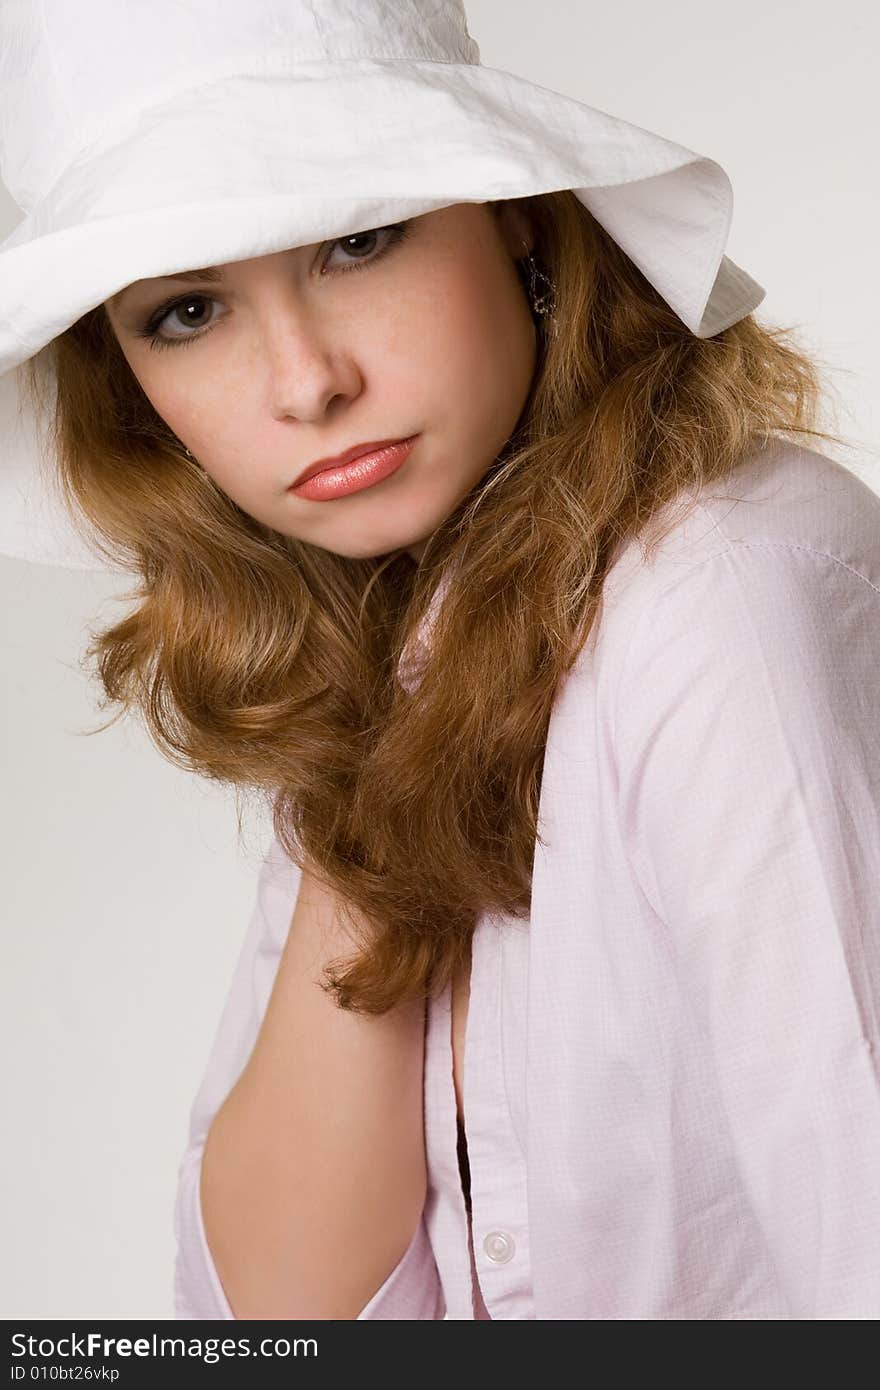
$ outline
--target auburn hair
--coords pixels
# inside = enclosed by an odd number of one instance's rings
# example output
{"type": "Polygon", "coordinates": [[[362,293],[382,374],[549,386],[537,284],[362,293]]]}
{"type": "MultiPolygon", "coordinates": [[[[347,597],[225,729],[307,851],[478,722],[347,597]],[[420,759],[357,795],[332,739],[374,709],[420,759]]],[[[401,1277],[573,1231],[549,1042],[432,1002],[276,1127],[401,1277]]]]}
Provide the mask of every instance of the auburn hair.
{"type": "Polygon", "coordinates": [[[128,614],[93,636],[85,654],[104,690],[99,707],[139,711],[160,751],[177,765],[269,801],[276,835],[291,858],[332,885],[357,949],[325,971],[324,986],[342,1008],[379,1016],[405,998],[442,990],[462,961],[482,912],[528,916],[544,751],[554,694],[591,634],[607,569],[620,545],[638,534],[648,555],[703,489],[773,437],[841,439],[817,427],[824,391],[815,357],[797,347],[790,330],[761,326],[752,314],[707,340],[695,337],[570,190],[519,199],[536,233],[535,254],[556,284],[556,335],[541,334],[535,373],[518,425],[492,466],[432,536],[419,565],[404,551],[366,559],[345,558],[274,531],[245,513],[208,478],[148,401],[119,348],[103,305],[89,311],[29,362],[28,388],[45,408],[50,363],[56,387],[49,414],[59,487],[74,522],[107,557],[138,577],[128,614]],[[398,662],[444,576],[447,583],[420,683],[410,692],[398,680],[398,662]]]}

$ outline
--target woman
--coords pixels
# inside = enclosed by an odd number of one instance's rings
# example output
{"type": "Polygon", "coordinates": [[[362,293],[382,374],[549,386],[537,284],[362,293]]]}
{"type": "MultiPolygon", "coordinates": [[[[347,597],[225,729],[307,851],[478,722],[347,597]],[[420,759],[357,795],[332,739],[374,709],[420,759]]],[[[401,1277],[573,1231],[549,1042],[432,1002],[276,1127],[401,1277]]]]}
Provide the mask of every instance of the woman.
{"type": "MultiPolygon", "coordinates": [[[[718,166],[587,107],[481,66],[459,5],[399,6],[335,7],[290,5],[286,71],[247,70],[260,46],[278,59],[277,5],[223,17],[197,80],[176,49],[184,86],[140,97],[152,120],[122,126],[128,144],[91,147],[93,187],[141,188],[152,167],[167,178],[169,230],[138,207],[136,250],[122,244],[128,193],[90,221],[88,277],[60,330],[47,313],[9,355],[37,418],[53,383],[52,446],[64,497],[109,557],[139,572],[138,604],[89,648],[108,700],[143,713],[160,748],[192,771],[267,795],[276,834],[194,1109],[176,1197],[176,1315],[185,1318],[862,1318],[880,1313],[880,1081],[877,1070],[880,739],[874,694],[880,647],[880,498],[848,470],[799,440],[819,439],[820,378],[808,356],[751,316],[763,291],[721,253],[730,215],[718,166]],[[310,118],[293,225],[272,230],[235,198],[214,221],[174,209],[168,165],[197,179],[191,203],[210,207],[211,180],[278,179],[262,141],[277,139],[280,100],[310,118]],[[357,90],[388,145],[398,103],[408,111],[411,200],[370,179],[386,149],[358,150],[357,189],[331,165],[357,90]],[[322,190],[350,190],[316,212],[301,192],[309,172],[322,190]],[[437,132],[444,83],[458,100],[437,132]]],[[[56,176],[35,219],[12,246],[23,301],[46,224],[68,233],[56,176]]]]}

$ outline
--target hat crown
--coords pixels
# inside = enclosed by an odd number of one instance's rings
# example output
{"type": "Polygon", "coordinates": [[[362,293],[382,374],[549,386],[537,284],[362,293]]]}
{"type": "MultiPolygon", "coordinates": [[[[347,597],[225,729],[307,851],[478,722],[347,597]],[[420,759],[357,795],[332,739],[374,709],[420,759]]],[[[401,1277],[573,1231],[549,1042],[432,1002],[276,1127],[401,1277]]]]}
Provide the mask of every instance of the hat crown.
{"type": "Polygon", "coordinates": [[[0,7],[0,177],[17,204],[28,214],[69,166],[95,143],[112,140],[115,126],[128,125],[137,113],[180,93],[231,75],[295,75],[299,64],[367,60],[479,64],[479,48],[469,34],[462,0],[297,0],[124,0],[41,0],[2,0],[0,7]]]}

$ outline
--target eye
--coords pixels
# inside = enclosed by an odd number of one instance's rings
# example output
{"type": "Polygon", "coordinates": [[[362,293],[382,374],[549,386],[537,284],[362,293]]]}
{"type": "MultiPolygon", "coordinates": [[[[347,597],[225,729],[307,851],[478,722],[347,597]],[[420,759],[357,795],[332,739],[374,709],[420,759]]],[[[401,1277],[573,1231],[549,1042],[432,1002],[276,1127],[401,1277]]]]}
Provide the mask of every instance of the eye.
{"type": "Polygon", "coordinates": [[[197,330],[206,328],[210,322],[210,318],[206,316],[205,306],[210,305],[217,307],[217,301],[206,295],[191,294],[173,304],[160,322],[167,325],[169,322],[173,328],[188,328],[197,330]],[[191,311],[195,305],[195,312],[191,311]]]}
{"type": "Polygon", "coordinates": [[[408,224],[400,223],[350,234],[330,242],[331,250],[322,268],[322,275],[329,269],[337,269],[344,272],[372,264],[381,259],[392,246],[403,240],[408,233],[408,224]],[[344,258],[351,257],[346,263],[345,259],[335,267],[331,265],[331,259],[337,248],[344,253],[344,258]],[[378,237],[379,249],[375,249],[378,237]]]}
{"type": "Polygon", "coordinates": [[[211,323],[204,320],[204,306],[211,305],[218,308],[218,301],[207,295],[190,293],[162,306],[152,315],[138,335],[147,339],[151,348],[183,345],[194,341],[211,330],[211,323]],[[159,332],[162,327],[170,323],[180,329],[193,328],[198,332],[159,332]],[[195,315],[190,311],[196,306],[195,315]]]}

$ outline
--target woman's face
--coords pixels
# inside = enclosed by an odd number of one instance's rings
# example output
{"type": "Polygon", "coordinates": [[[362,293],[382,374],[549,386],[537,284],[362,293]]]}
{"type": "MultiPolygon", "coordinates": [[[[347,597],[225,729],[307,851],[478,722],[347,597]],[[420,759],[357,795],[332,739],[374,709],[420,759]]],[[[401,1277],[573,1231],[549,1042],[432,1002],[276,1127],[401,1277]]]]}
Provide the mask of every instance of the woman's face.
{"type": "Polygon", "coordinates": [[[429,536],[489,469],[519,420],[534,374],[537,345],[531,313],[514,264],[534,242],[521,210],[505,203],[462,203],[405,222],[402,240],[389,227],[227,264],[210,283],[185,276],[138,281],[105,305],[122,351],[151,404],[220,488],[253,518],[289,536],[350,558],[365,558],[405,549],[418,562],[429,536]],[[417,437],[402,467],[360,491],[319,500],[295,494],[289,488],[310,464],[364,443],[417,437]],[[151,321],[160,341],[140,336],[151,321]]]}

